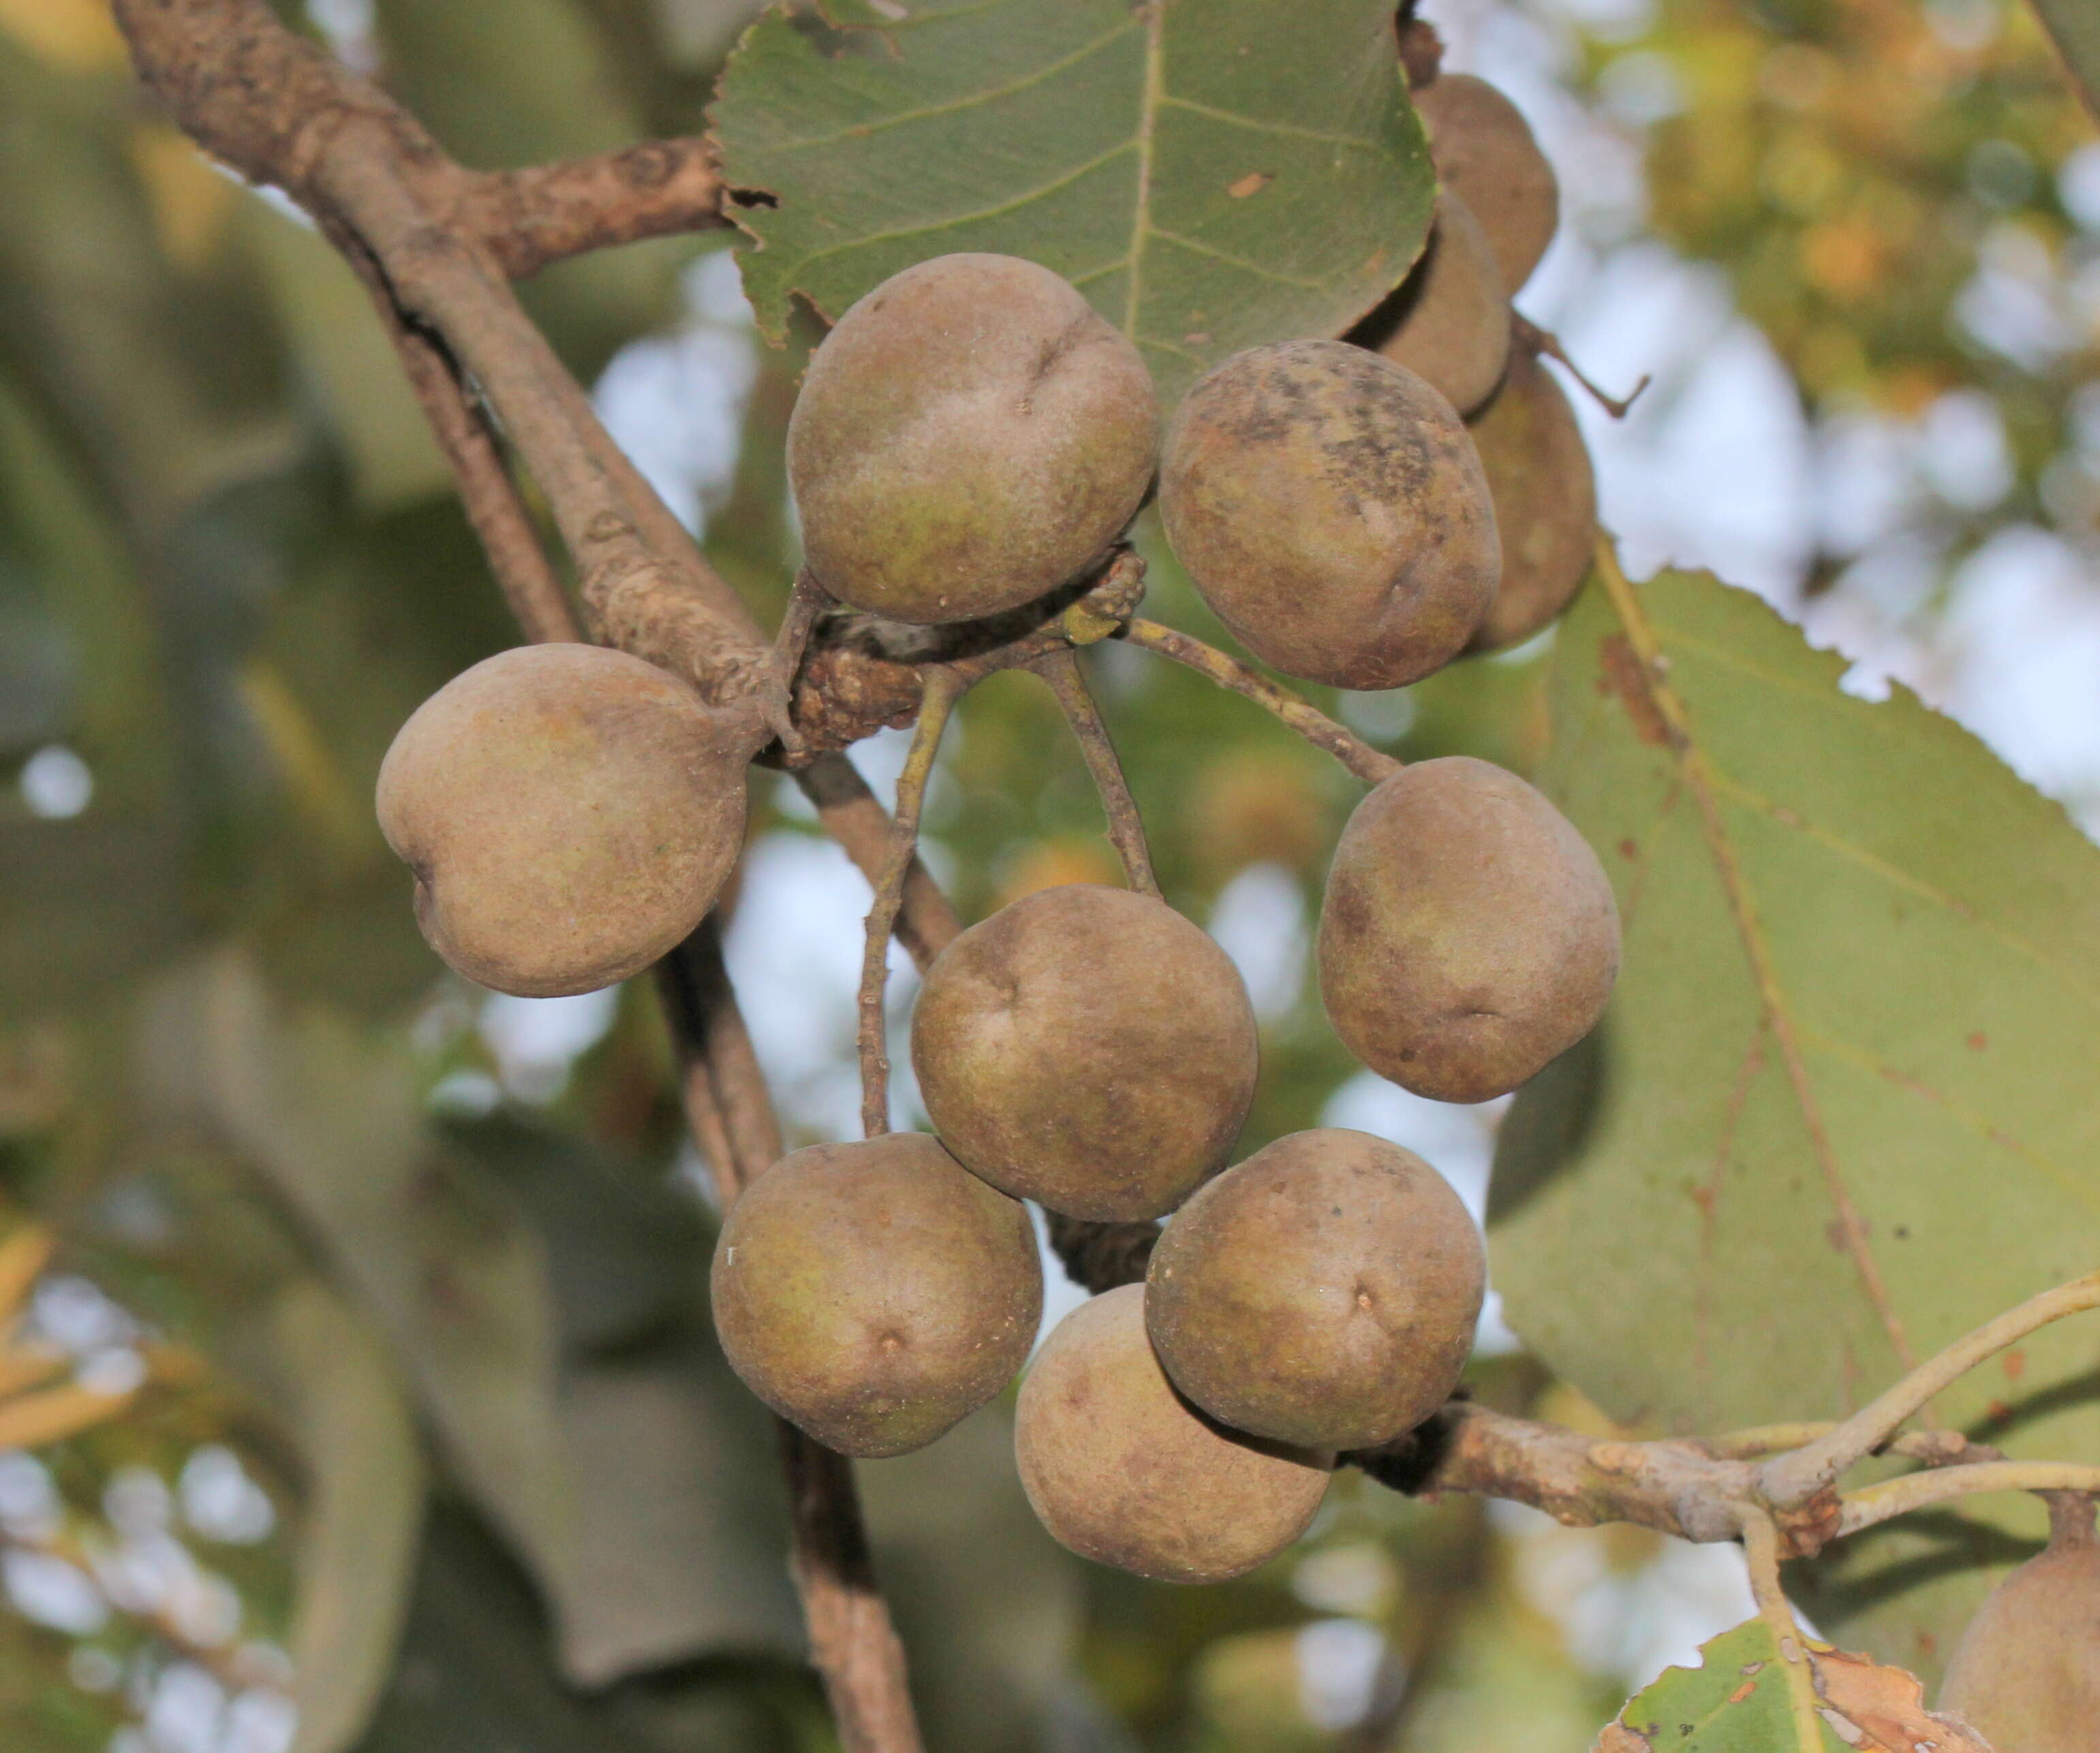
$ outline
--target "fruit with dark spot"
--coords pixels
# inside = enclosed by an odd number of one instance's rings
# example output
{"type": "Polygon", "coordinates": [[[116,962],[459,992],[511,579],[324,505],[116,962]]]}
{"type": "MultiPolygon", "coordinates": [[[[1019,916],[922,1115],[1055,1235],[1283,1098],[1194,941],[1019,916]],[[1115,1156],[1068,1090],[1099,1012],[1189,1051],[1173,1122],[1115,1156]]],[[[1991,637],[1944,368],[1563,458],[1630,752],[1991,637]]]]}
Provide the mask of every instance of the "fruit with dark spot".
{"type": "Polygon", "coordinates": [[[1334,1457],[1228,1432],[1190,1406],[1167,1380],[1146,1335],[1143,1287],[1132,1284],[1097,1296],[1064,1318],[1032,1363],[1019,1395],[1015,1437],[1020,1479],[1039,1517],[1054,1538],[1079,1555],[1156,1580],[1195,1583],[1223,1581],[1246,1573],[1282,1551],[1303,1532],[1321,1505],[1334,1457]]]}
{"type": "Polygon", "coordinates": [[[1502,567],[1495,596],[1471,644],[1474,650],[1492,650],[1518,644],[1554,620],[1573,598],[1588,570],[1597,531],[1595,476],[1573,409],[1557,381],[1537,358],[1520,347],[1511,356],[1502,386],[1470,428],[1494,503],[1502,567]]]}
{"type": "Polygon", "coordinates": [[[912,1020],[912,1057],[929,1117],[955,1156],[996,1187],[1071,1217],[1102,1221],[1146,1220],[1171,1209],[1226,1161],[1251,1100],[1258,1068],[1258,1028],[1236,967],[1204,932],[1159,900],[1115,888],[1075,883],[1041,891],[1017,901],[956,938],[930,968],[912,1020]]]}
{"type": "Polygon", "coordinates": [[[1448,189],[1439,196],[1436,218],[1423,258],[1401,286],[1350,338],[1416,372],[1445,396],[1461,415],[1470,416],[1494,394],[1510,356],[1511,322],[1509,300],[1493,249],[1481,226],[1462,199],[1448,189]]]}
{"type": "Polygon", "coordinates": [[[2096,1541],[2091,1500],[2061,1495],[2051,1497],[2053,1537],[2044,1552],[2014,1570],[1986,1598],[1956,1648],[1943,1683],[1939,1707],[1959,1715],[2004,1753],[2094,1753],[2100,1749],[2100,1541],[2096,1541]]]}
{"type": "Polygon", "coordinates": [[[1446,73],[1413,95],[1414,104],[1427,131],[1432,156],[1443,187],[1457,192],[1472,210],[1493,245],[1506,290],[1511,295],[1520,290],[1551,244],[1560,219],[1558,179],[1520,111],[1500,90],[1484,80],[1464,73],[1446,73]]]}
{"type": "Polygon", "coordinates": [[[967,1172],[929,1135],[896,1134],[798,1150],[765,1170],[730,1207],[718,1239],[711,1272],[714,1319],[726,1355],[748,1388],[774,1410],[831,1448],[861,1458],[898,1455],[928,1444],[999,1393],[1026,1359],[1040,1319],[1043,1284],[1032,1228],[1024,1208],[967,1172]]]}
{"type": "Polygon", "coordinates": [[[462,672],[417,710],[393,740],[377,777],[377,815],[388,843],[416,873],[415,910],[426,937],[448,964],[472,980],[516,995],[541,997],[593,991],[638,973],[685,938],[714,902],[742,849],[748,745],[684,682],[645,661],[604,647],[558,643],[508,650],[462,672]]]}
{"type": "Polygon", "coordinates": [[[1196,1405],[1236,1430],[1308,1447],[1346,1450],[1376,1447],[1413,1429],[1447,1399],[1470,1353],[1485,1292],[1485,1256],[1477,1228],[1448,1183],[1414,1153],[1360,1131],[1320,1128],[1279,1139],[1204,1186],[1169,1222],[1151,1257],[1145,1296],[1149,1332],[1169,1378],[1196,1405]]]}
{"type": "Polygon", "coordinates": [[[1030,601],[1081,574],[1117,540],[1140,504],[1154,471],[1159,417],[1149,376],[1136,347],[1057,275],[1025,259],[960,253],[925,261],[887,280],[850,307],[814,353],[789,424],[787,457],[811,573],[832,595],[857,608],[905,622],[933,624],[984,616],[1030,601]]]}
{"type": "Polygon", "coordinates": [[[1415,1094],[1450,1102],[1480,1102],[1511,1090],[1585,1035],[1598,1020],[1617,976],[1621,940],[1613,896],[1595,852],[1550,801],[1517,777],[1485,761],[1456,755],[1414,764],[1381,782],[1358,805],[1341,835],[1328,876],[1317,944],[1320,985],[1327,1014],[1344,1044],[1370,1068],[1415,1094]]]}
{"type": "Polygon", "coordinates": [[[1195,384],[1167,434],[1159,498],[1168,540],[1198,591],[1252,653],[1289,675],[1357,689],[1397,687],[1438,669],[1462,649],[1492,598],[1498,564],[1493,513],[1477,456],[1450,403],[1411,370],[1343,341],[1308,341],[1264,346],[1233,355],[1195,384]]]}

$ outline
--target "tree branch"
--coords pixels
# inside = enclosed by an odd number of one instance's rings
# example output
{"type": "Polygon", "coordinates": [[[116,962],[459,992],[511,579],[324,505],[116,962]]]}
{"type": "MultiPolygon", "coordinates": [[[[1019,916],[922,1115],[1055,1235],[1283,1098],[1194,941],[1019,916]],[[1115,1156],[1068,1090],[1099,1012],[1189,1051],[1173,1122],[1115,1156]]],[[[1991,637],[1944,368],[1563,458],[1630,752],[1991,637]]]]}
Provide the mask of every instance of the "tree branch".
{"type": "Polygon", "coordinates": [[[474,175],[461,192],[456,207],[458,224],[483,240],[506,275],[525,278],[558,260],[598,249],[726,226],[730,222],[723,209],[726,193],[712,142],[700,137],[651,139],[620,150],[558,164],[474,175]]]}
{"type": "Polygon", "coordinates": [[[1883,1445],[1899,1426],[1968,1371],[2042,1327],[2073,1314],[2100,1306],[2100,1274],[2093,1274],[2050,1289],[1986,1323],[1928,1359],[1857,1413],[1815,1439],[1764,1465],[1761,1481],[1761,1492],[1776,1502],[1799,1501],[1831,1484],[1845,1470],[1883,1445]]]}
{"type": "MultiPolygon", "coordinates": [[[[525,250],[490,245],[490,233],[518,204],[546,200],[549,226],[525,232],[541,258],[642,231],[638,202],[593,225],[582,211],[609,183],[652,184],[646,152],[508,178],[469,178],[399,107],[281,27],[258,0],[117,0],[142,74],[198,140],[255,180],[277,183],[304,204],[364,278],[458,480],[466,509],[522,627],[535,640],[576,637],[576,623],[485,417],[461,381],[470,372],[494,402],[549,500],[601,622],[619,630],[639,600],[663,610],[640,654],[670,656],[718,707],[749,716],[754,747],[766,728],[766,652],[753,624],[606,434],[583,394],[516,303],[501,272],[529,266],[525,250]]],[[[902,1649],[875,1581],[850,1464],[782,1425],[793,1538],[791,1564],[843,1746],[853,1753],[920,1753],[902,1649]]],[[[687,1114],[726,1205],[782,1152],[781,1133],[727,976],[712,917],[664,963],[659,976],[679,1048],[687,1114]]],[[[690,196],[695,175],[690,152],[658,165],[666,200],[690,196]]]]}

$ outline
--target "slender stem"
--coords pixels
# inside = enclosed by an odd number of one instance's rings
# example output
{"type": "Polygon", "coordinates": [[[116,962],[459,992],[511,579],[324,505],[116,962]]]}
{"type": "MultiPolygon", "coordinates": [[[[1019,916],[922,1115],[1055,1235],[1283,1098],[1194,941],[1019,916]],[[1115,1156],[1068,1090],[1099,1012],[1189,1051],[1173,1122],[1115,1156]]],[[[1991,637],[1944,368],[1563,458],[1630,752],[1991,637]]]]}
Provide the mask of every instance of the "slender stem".
{"type": "Polygon", "coordinates": [[[1760,1616],[1773,1633],[1785,1676],[1797,1742],[1804,1752],[1823,1746],[1822,1720],[1807,1648],[1784,1593],[1780,1578],[1780,1548],[1777,1529],[1771,1516],[1754,1505],[1742,1507],[1742,1535],[1750,1584],[1760,1616]]]}
{"type": "Polygon", "coordinates": [[[1401,769],[1402,763],[1371,747],[1292,692],[1272,681],[1247,665],[1187,634],[1141,618],[1132,619],[1119,635],[1132,645],[1149,650],[1204,674],[1216,683],[1264,707],[1290,729],[1330,755],[1357,778],[1373,785],[1401,769]]]}
{"type": "Polygon", "coordinates": [[[1799,1504],[1831,1484],[1848,1468],[1882,1447],[1903,1423],[1967,1372],[2045,1324],[2100,1305],[2100,1272],[2046,1291],[1978,1328],[1917,1367],[1872,1403],[1818,1438],[1767,1463],[1761,1471],[1761,1494],[1775,1504],[1799,1504]]]}
{"type": "Polygon", "coordinates": [[[1651,374],[1643,374],[1626,396],[1621,398],[1612,397],[1589,378],[1567,352],[1557,335],[1513,311],[1511,316],[1514,338],[1534,355],[1542,355],[1552,358],[1566,368],[1584,390],[1615,420],[1623,420],[1652,381],[1651,374]]]}
{"type": "Polygon", "coordinates": [[[2062,1462],[2015,1460],[1979,1463],[1921,1472],[1860,1489],[1843,1495],[1838,1534],[1848,1535],[1911,1512],[1977,1493],[2005,1491],[2100,1493],[2100,1466],[2062,1462]]]}
{"type": "Polygon", "coordinates": [[[1105,725],[1080,669],[1076,653],[1068,649],[1048,654],[1030,666],[1052,689],[1079,745],[1104,810],[1108,836],[1117,852],[1130,888],[1158,899],[1161,893],[1151,860],[1142,819],[1105,725]]]}
{"type": "Polygon", "coordinates": [[[889,1131],[889,1081],[890,1066],[887,1048],[886,1006],[888,949],[902,900],[905,882],[913,862],[924,798],[938,747],[954,707],[971,684],[964,674],[944,666],[929,670],[918,725],[906,763],[899,777],[888,855],[867,921],[863,962],[859,991],[858,1045],[862,1090],[863,1133],[871,1139],[889,1131]]]}
{"type": "MultiPolygon", "coordinates": [[[[872,889],[880,887],[885,878],[893,830],[890,816],[855,767],[843,754],[826,753],[793,772],[795,779],[818,813],[821,824],[867,879],[872,889]]],[[[894,932],[922,972],[963,929],[953,905],[915,856],[907,869],[894,932]]]]}
{"type": "MultiPolygon", "coordinates": [[[[1837,1427],[1833,1420],[1781,1424],[1746,1429],[1716,1437],[1690,1439],[1689,1446],[1716,1460],[1753,1460],[1774,1455],[1821,1439],[1837,1427]]],[[[1899,1433],[1871,1452],[1900,1456],[1935,1467],[2004,1458],[2001,1453],[1988,1445],[1974,1442],[1955,1430],[1934,1429],[1899,1433]]]]}

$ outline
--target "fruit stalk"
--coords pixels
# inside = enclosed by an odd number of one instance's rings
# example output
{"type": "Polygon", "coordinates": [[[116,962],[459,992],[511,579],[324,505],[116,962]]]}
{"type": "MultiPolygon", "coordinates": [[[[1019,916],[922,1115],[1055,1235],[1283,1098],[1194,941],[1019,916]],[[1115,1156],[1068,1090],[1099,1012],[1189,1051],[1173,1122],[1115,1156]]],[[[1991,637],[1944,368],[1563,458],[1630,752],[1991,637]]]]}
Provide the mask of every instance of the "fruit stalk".
{"type": "Polygon", "coordinates": [[[858,1002],[858,1046],[862,1090],[862,1121],[865,1136],[874,1138],[889,1130],[889,1074],[885,1005],[888,949],[902,904],[906,880],[915,862],[920,817],[933,764],[952,709],[971,684],[961,672],[942,667],[929,669],[915,738],[899,778],[885,863],[867,921],[858,1002]]]}
{"type": "Polygon", "coordinates": [[[1083,676],[1075,653],[1068,649],[1057,651],[1030,666],[1053,691],[1081,750],[1104,808],[1107,835],[1116,851],[1131,888],[1158,899],[1162,892],[1153,868],[1142,820],[1105,724],[1083,676]]]}
{"type": "Polygon", "coordinates": [[[1198,672],[1221,686],[1259,704],[1308,742],[1329,753],[1354,776],[1372,786],[1401,768],[1402,763],[1372,747],[1292,693],[1240,661],[1189,635],[1143,618],[1133,618],[1118,636],[1130,644],[1158,654],[1198,672]]]}

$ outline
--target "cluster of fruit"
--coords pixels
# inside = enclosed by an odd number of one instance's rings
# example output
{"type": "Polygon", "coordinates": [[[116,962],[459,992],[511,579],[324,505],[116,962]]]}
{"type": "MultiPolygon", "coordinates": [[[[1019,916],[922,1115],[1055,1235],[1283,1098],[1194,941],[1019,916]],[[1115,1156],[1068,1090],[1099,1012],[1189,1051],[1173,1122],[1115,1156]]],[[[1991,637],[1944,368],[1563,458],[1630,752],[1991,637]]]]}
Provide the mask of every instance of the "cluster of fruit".
{"type": "MultiPolygon", "coordinates": [[[[1239,1575],[1296,1538],[1318,1506],[1337,1454],[1394,1440],[1442,1403],[1470,1350],[1485,1277],[1479,1234],[1449,1185],[1413,1154],[1362,1134],[1327,1129],[1288,1136],[1227,1168],[1258,1074],[1258,1028],[1236,969],[1203,932],[1151,895],[1078,884],[1027,896],[960,936],[929,969],[912,1022],[912,1058],[933,1130],[800,1150],[760,1175],[726,1214],[712,1267],[716,1319],[728,1358],[759,1398],[823,1442],[854,1456],[893,1456],[927,1443],[999,1392],[1025,1363],[1040,1318],[1043,1284],[1025,1199],[1070,1219],[1126,1222],[1170,1215],[1146,1278],[1080,1307],[1047,1341],[1021,1393],[1016,1436],[1021,1478],[1046,1526],[1074,1549],[1149,1576],[1198,1582],[1239,1575]]],[[[1433,247],[1382,346],[1292,341],[1236,355],[1193,385],[1165,433],[1140,351],[1055,273],[1006,256],[949,255],[900,272],[849,309],[815,353],[792,421],[788,456],[813,579],[853,609],[920,626],[978,619],[1054,595],[1098,566],[1154,487],[1168,538],[1197,588],[1254,653],[1288,675],[1355,689],[1404,685],[1473,648],[1520,636],[1561,606],[1582,565],[1543,590],[1537,487],[1559,465],[1534,439],[1558,390],[1510,358],[1508,297],[1551,232],[1551,171],[1509,172],[1507,107],[1484,86],[1450,77],[1423,94],[1447,181],[1433,247]],[[1507,493],[1475,442],[1520,429],[1507,493]],[[1457,296],[1488,315],[1447,346],[1457,296]],[[1455,357],[1492,329],[1501,337],[1492,363],[1455,357]],[[1488,412],[1469,434],[1456,396],[1488,412]]],[[[460,676],[411,718],[384,764],[378,808],[389,840],[416,870],[417,913],[433,945],[461,972],[512,993],[573,993],[632,975],[671,948],[712,906],[739,848],[748,747],[682,683],[632,657],[560,645],[506,653],[460,676]]],[[[1424,1096],[1476,1102],[1514,1088],[1593,1026],[1616,977],[1619,932],[1610,888],[1594,854],[1541,794],[1489,763],[1449,757],[1395,772],[1354,811],[1334,857],[1319,923],[1318,983],[1338,1034],[1373,1069],[1424,1096]]]]}

